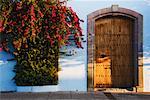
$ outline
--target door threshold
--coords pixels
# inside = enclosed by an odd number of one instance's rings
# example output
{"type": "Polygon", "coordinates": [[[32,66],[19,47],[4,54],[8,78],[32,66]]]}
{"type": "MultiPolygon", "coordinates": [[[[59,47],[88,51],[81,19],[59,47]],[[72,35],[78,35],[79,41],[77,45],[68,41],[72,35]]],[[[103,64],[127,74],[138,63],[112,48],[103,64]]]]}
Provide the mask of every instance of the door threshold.
{"type": "Polygon", "coordinates": [[[134,87],[130,87],[132,88],[94,88],[94,91],[98,91],[109,92],[123,92],[121,93],[128,92],[136,92],[136,88],[134,87]]]}

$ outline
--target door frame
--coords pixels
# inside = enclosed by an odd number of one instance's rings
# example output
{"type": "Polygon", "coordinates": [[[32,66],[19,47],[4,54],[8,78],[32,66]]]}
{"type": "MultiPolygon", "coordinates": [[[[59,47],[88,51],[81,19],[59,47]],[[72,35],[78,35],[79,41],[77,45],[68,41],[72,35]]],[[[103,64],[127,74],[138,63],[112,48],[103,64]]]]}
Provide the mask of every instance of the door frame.
{"type": "Polygon", "coordinates": [[[95,20],[103,17],[112,16],[122,16],[133,19],[134,21],[133,42],[134,52],[133,56],[135,60],[134,65],[134,83],[135,91],[143,91],[143,16],[140,14],[132,10],[124,8],[118,7],[118,5],[112,5],[112,7],[108,8],[101,9],[89,14],[87,17],[87,90],[90,91],[94,91],[94,67],[96,63],[95,58],[95,24],[95,20]]]}

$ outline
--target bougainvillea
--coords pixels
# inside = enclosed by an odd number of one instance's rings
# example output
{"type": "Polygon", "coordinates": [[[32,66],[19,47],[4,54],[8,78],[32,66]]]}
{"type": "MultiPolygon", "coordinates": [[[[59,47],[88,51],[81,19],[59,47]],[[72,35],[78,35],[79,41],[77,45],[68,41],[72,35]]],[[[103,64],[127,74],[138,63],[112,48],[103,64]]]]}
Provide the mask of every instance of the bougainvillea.
{"type": "Polygon", "coordinates": [[[68,44],[68,38],[72,33],[74,36],[75,42],[77,46],[77,47],[82,48],[80,38],[82,35],[80,24],[80,20],[82,22],[78,17],[76,13],[73,11],[71,7],[68,7],[63,4],[67,1],[51,0],[22,0],[20,1],[16,1],[12,2],[7,5],[2,5],[1,7],[0,26],[0,33],[2,36],[1,45],[3,49],[4,50],[15,55],[15,59],[17,60],[17,63],[15,67],[16,76],[14,78],[18,86],[19,85],[38,85],[53,84],[57,84],[58,59],[59,47],[68,44]],[[13,45],[13,49],[10,49],[9,44],[13,45]]]}
{"type": "Polygon", "coordinates": [[[52,47],[54,43],[55,42],[59,43],[59,46],[67,44],[68,41],[67,41],[70,34],[74,34],[75,40],[78,47],[82,47],[80,42],[79,39],[82,34],[80,26],[79,21],[81,21],[71,7],[62,6],[62,4],[65,2],[61,2],[57,1],[53,2],[42,0],[34,1],[36,0],[21,0],[23,1],[11,3],[13,4],[12,5],[11,9],[10,9],[3,11],[2,15],[3,19],[0,20],[0,32],[5,32],[3,33],[9,34],[20,37],[21,38],[17,38],[13,39],[13,44],[16,49],[19,49],[22,45],[26,45],[27,48],[27,39],[29,38],[33,39],[39,35],[37,34],[41,34],[45,37],[44,38],[49,40],[52,47]]]}

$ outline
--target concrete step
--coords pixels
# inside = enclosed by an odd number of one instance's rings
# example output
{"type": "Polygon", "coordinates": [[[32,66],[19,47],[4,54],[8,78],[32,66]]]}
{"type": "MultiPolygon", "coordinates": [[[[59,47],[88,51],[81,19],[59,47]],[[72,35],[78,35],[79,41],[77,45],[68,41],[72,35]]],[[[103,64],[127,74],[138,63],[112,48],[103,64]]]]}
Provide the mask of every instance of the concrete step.
{"type": "Polygon", "coordinates": [[[69,99],[67,100],[74,99],[91,100],[150,100],[150,93],[120,93],[104,92],[73,92],[69,91],[71,92],[56,92],[40,93],[19,93],[15,92],[11,93],[1,93],[0,96],[0,100],[55,100],[62,99],[64,100],[69,99]]]}

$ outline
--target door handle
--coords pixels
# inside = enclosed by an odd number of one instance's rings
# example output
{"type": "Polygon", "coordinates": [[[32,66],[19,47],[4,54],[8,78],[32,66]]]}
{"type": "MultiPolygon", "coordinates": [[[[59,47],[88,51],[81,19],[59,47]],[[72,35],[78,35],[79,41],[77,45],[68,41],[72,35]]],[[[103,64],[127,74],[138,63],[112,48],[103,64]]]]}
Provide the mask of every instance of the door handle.
{"type": "Polygon", "coordinates": [[[107,69],[111,69],[111,67],[107,67],[109,68],[104,68],[107,69]]]}

